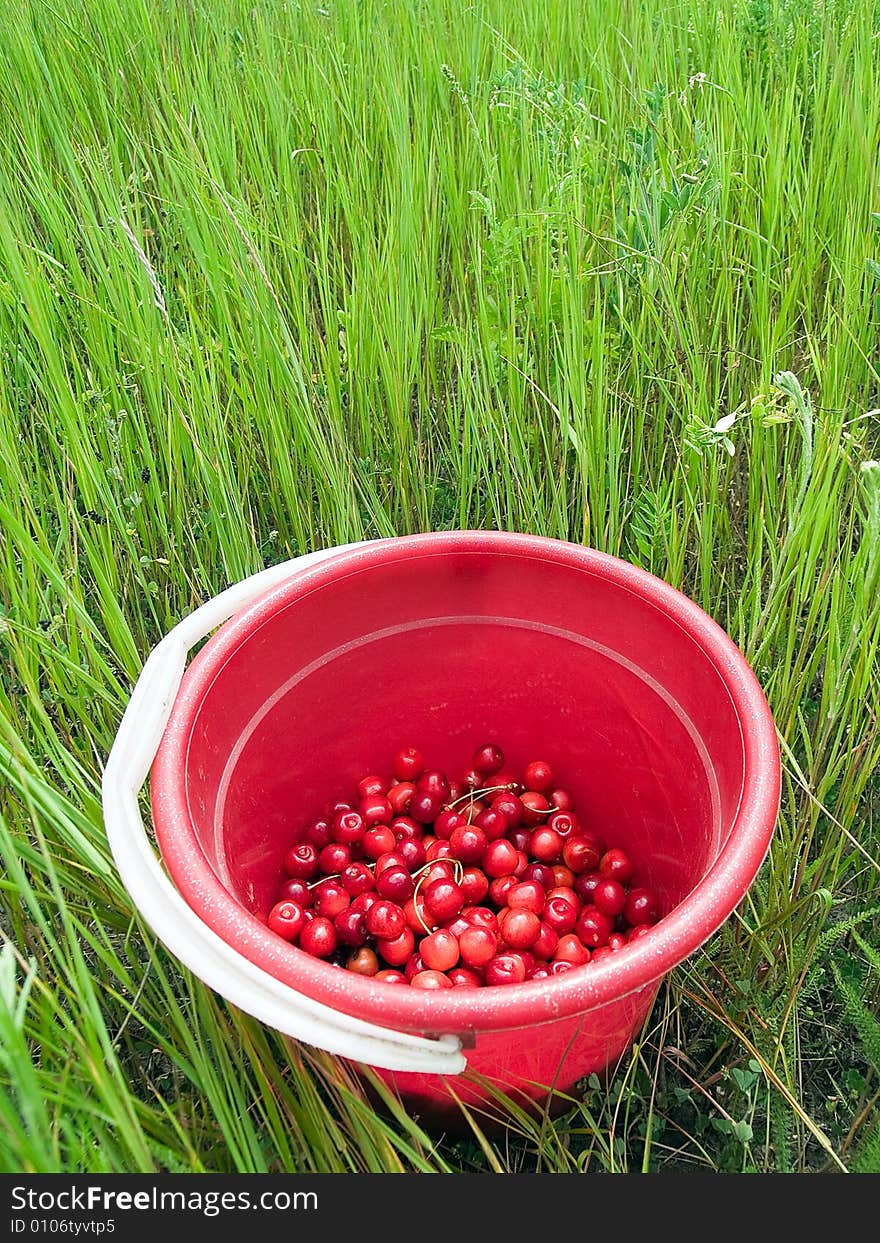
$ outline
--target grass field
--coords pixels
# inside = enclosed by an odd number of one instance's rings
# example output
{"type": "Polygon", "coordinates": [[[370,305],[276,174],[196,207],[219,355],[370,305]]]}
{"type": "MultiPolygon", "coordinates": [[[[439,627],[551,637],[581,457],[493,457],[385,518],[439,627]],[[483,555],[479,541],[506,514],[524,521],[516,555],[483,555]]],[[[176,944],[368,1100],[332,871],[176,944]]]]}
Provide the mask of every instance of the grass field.
{"type": "Polygon", "coordinates": [[[517,0],[285,3],[269,0],[22,0],[0,14],[0,831],[0,1168],[6,1171],[395,1171],[880,1170],[880,698],[877,675],[880,632],[880,165],[880,11],[841,0],[517,0]],[[728,630],[755,668],[776,715],[784,761],[783,807],[770,857],[736,917],[664,986],[649,1023],[607,1087],[591,1079],[557,1120],[513,1117],[504,1138],[436,1139],[403,1113],[377,1117],[354,1078],[329,1056],[303,1049],[290,1060],[279,1040],[188,976],[136,918],[106,848],[99,798],[100,771],[147,650],[197,603],[259,568],[322,545],[429,529],[485,526],[577,540],[634,561],[686,591],[728,630]]]}

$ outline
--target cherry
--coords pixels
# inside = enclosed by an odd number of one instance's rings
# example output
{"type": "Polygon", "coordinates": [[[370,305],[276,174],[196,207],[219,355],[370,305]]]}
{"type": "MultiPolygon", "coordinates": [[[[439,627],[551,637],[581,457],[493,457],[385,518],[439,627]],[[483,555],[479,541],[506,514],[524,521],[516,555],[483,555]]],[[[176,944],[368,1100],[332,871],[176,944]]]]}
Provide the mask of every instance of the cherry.
{"type": "Polygon", "coordinates": [[[559,834],[564,840],[580,832],[580,823],[572,813],[565,811],[557,811],[547,819],[547,826],[559,834]]]}
{"type": "Polygon", "coordinates": [[[554,787],[547,796],[551,805],[555,807],[560,811],[571,811],[574,803],[570,792],[566,789],[559,787],[554,787]]]}
{"type": "Polygon", "coordinates": [[[471,923],[467,920],[462,911],[452,920],[444,926],[446,931],[450,932],[458,941],[462,935],[466,931],[472,927],[471,923]]]}
{"type": "Polygon", "coordinates": [[[363,836],[361,843],[364,855],[368,858],[375,861],[382,855],[392,851],[396,843],[395,834],[388,826],[377,826],[366,831],[363,836]]]}
{"type": "Polygon", "coordinates": [[[432,862],[431,866],[424,871],[423,876],[422,885],[426,886],[439,879],[447,879],[451,880],[455,878],[455,868],[453,864],[446,859],[440,859],[432,862]]]}
{"type": "Polygon", "coordinates": [[[460,886],[453,880],[443,878],[432,881],[424,890],[424,896],[426,911],[438,922],[446,922],[452,919],[461,911],[464,904],[464,894],[460,886]]]}
{"type": "Polygon", "coordinates": [[[521,849],[517,851],[517,861],[514,868],[513,873],[516,878],[520,879],[529,865],[529,859],[525,851],[521,849]]]}
{"type": "Polygon", "coordinates": [[[538,937],[531,947],[532,952],[537,959],[548,960],[553,957],[559,940],[557,932],[545,921],[541,921],[540,932],[538,937]]]}
{"type": "Polygon", "coordinates": [[[406,926],[406,922],[403,911],[397,904],[385,899],[381,899],[372,905],[366,915],[366,925],[369,933],[381,940],[394,940],[402,934],[406,926]]]}
{"type": "Polygon", "coordinates": [[[628,924],[635,926],[647,926],[656,923],[660,917],[660,906],[659,899],[655,892],[648,888],[630,888],[623,910],[624,917],[628,924]]]}
{"type": "Polygon", "coordinates": [[[300,934],[299,947],[305,952],[319,958],[328,958],[336,951],[338,942],[334,926],[329,918],[322,916],[317,916],[304,926],[300,934]]]}
{"type": "Polygon", "coordinates": [[[351,899],[349,894],[338,880],[328,879],[314,888],[314,908],[317,915],[325,917],[332,921],[336,916],[349,907],[351,899]]]}
{"type": "Polygon", "coordinates": [[[526,788],[517,780],[515,773],[508,770],[503,769],[491,776],[491,787],[504,787],[506,792],[515,793],[520,792],[526,788]]]}
{"type": "Polygon", "coordinates": [[[357,790],[359,799],[363,800],[375,796],[384,796],[386,788],[385,782],[378,775],[370,775],[360,780],[357,784],[357,790]]]}
{"type": "Polygon", "coordinates": [[[527,789],[545,793],[552,788],[554,777],[551,767],[546,761],[536,760],[529,763],[524,770],[523,779],[527,789]]]}
{"type": "Polygon", "coordinates": [[[325,876],[340,874],[351,864],[351,851],[348,845],[338,842],[331,842],[320,851],[318,858],[318,868],[325,876]]]}
{"type": "Polygon", "coordinates": [[[300,842],[289,850],[284,856],[283,865],[284,870],[288,877],[296,879],[310,880],[318,870],[318,850],[313,844],[306,842],[300,842]]]}
{"type": "Polygon", "coordinates": [[[504,767],[504,753],[498,745],[490,742],[482,745],[476,749],[472,758],[472,767],[480,777],[487,777],[497,773],[504,767]]]}
{"type": "Polygon", "coordinates": [[[593,894],[593,902],[598,910],[608,916],[613,918],[623,913],[627,902],[627,893],[622,884],[618,881],[609,878],[601,880],[597,885],[593,894]]]}
{"type": "Polygon", "coordinates": [[[458,963],[460,955],[459,943],[451,932],[445,929],[439,929],[423,939],[418,949],[428,969],[439,971],[447,971],[458,963]]]}
{"type": "Polygon", "coordinates": [[[462,961],[468,966],[479,969],[483,968],[496,955],[499,941],[494,932],[485,927],[471,926],[459,937],[459,948],[462,961]]]}
{"type": "Polygon", "coordinates": [[[430,861],[445,860],[453,857],[452,847],[448,841],[443,841],[435,838],[429,839],[423,839],[426,860],[430,861]]]}
{"type": "Polygon", "coordinates": [[[482,981],[476,972],[468,967],[458,966],[449,971],[447,977],[454,987],[476,988],[481,986],[482,981]]]}
{"type": "MultiPolygon", "coordinates": [[[[452,855],[465,864],[475,864],[480,862],[484,855],[488,845],[487,836],[481,827],[475,824],[461,826],[454,829],[449,840],[452,855]]],[[[483,814],[488,815],[492,813],[488,812],[483,814]]]]}
{"type": "Polygon", "coordinates": [[[512,873],[518,862],[516,849],[510,841],[501,838],[490,843],[485,852],[482,862],[483,869],[488,876],[496,878],[508,875],[512,873]]]}
{"type": "Polygon", "coordinates": [[[532,863],[526,869],[521,878],[523,882],[533,880],[539,883],[546,890],[554,887],[556,883],[555,870],[547,865],[538,863],[532,863]]]}
{"type": "Polygon", "coordinates": [[[508,946],[516,950],[526,950],[531,948],[538,939],[541,933],[541,921],[536,913],[525,909],[508,909],[499,920],[499,926],[502,937],[508,946]]]}
{"type": "Polygon", "coordinates": [[[409,807],[409,816],[423,824],[427,824],[433,822],[441,811],[442,799],[428,791],[417,788],[410,800],[409,807]]]}
{"type": "Polygon", "coordinates": [[[436,990],[453,987],[452,981],[444,974],[438,970],[425,969],[413,975],[410,981],[411,987],[426,990],[436,990]]]}
{"type": "Polygon", "coordinates": [[[603,875],[616,880],[623,884],[627,884],[635,874],[635,868],[626,852],[618,848],[612,848],[603,855],[599,864],[599,870],[603,875]]]}
{"type": "Polygon", "coordinates": [[[294,942],[299,936],[306,923],[304,908],[298,902],[290,900],[282,900],[272,907],[267,918],[267,925],[275,933],[290,942],[294,942]]]}
{"type": "Polygon", "coordinates": [[[566,840],[563,847],[563,858],[565,863],[574,873],[579,874],[597,871],[602,853],[603,844],[599,839],[588,833],[581,833],[566,840]]]}
{"type": "Polygon", "coordinates": [[[543,910],[547,896],[546,892],[543,886],[535,880],[523,881],[511,886],[507,894],[507,906],[511,909],[521,909],[538,914],[543,910]]]}
{"type": "Polygon", "coordinates": [[[407,840],[414,840],[421,841],[424,834],[424,826],[407,815],[401,815],[394,818],[391,823],[390,828],[397,843],[407,840]]]}
{"type": "Polygon", "coordinates": [[[547,979],[551,974],[550,965],[539,965],[533,972],[530,978],[534,980],[547,979]]]}
{"type": "Polygon", "coordinates": [[[388,791],[386,796],[395,816],[399,816],[405,813],[409,805],[411,798],[415,791],[415,785],[409,781],[393,785],[388,791]]]}
{"type": "Polygon", "coordinates": [[[347,801],[343,800],[338,800],[328,804],[326,811],[326,816],[328,820],[332,822],[336,815],[343,812],[354,810],[353,805],[347,801]]]}
{"type": "Polygon", "coordinates": [[[609,938],[607,946],[612,952],[616,952],[623,948],[627,943],[627,938],[625,934],[621,932],[613,932],[609,938]]]}
{"type": "Polygon", "coordinates": [[[375,887],[381,898],[388,899],[402,907],[413,895],[415,884],[412,876],[406,867],[394,865],[384,869],[376,879],[375,887]]]}
{"type": "Polygon", "coordinates": [[[489,881],[482,869],[474,867],[464,868],[459,884],[463,892],[465,904],[476,905],[483,901],[489,892],[489,881]]]}
{"type": "Polygon", "coordinates": [[[377,880],[381,875],[383,871],[393,867],[405,867],[404,861],[401,855],[395,849],[380,856],[375,862],[374,874],[377,880]]]}
{"type": "Polygon", "coordinates": [[[575,880],[575,874],[568,868],[563,865],[553,865],[554,883],[556,887],[564,887],[573,888],[575,880]]]}
{"type": "Polygon", "coordinates": [[[364,945],[350,956],[346,965],[348,970],[363,976],[371,977],[376,975],[379,970],[379,963],[375,952],[364,945]]]}
{"type": "MultiPolygon", "coordinates": [[[[395,967],[404,966],[413,954],[415,947],[415,937],[413,931],[409,926],[404,928],[400,935],[394,938],[378,939],[377,944],[378,951],[386,962],[395,967]]],[[[424,928],[419,930],[424,933],[424,928]]]]}
{"type": "Polygon", "coordinates": [[[554,959],[549,966],[549,974],[553,976],[562,974],[572,969],[579,964],[565,959],[554,959]]]}
{"type": "Polygon", "coordinates": [[[483,786],[483,777],[475,768],[471,768],[465,773],[464,780],[465,787],[469,790],[474,790],[483,786]]]}
{"type": "Polygon", "coordinates": [[[460,813],[469,824],[475,823],[484,812],[488,809],[488,805],[482,800],[476,799],[460,807],[460,813]]]}
{"type": "Polygon", "coordinates": [[[613,930],[613,921],[595,906],[588,906],[583,909],[576,924],[576,933],[583,944],[591,949],[606,944],[613,930]]]}
{"type": "Polygon", "coordinates": [[[561,898],[579,911],[581,903],[576,893],[572,888],[565,886],[555,886],[547,891],[547,900],[561,898]]]}
{"type": "Polygon", "coordinates": [[[371,828],[377,824],[390,825],[395,815],[393,808],[389,800],[383,794],[362,799],[359,805],[359,811],[367,828],[371,828]]]}
{"type": "Polygon", "coordinates": [[[487,907],[483,906],[472,906],[464,909],[462,913],[472,926],[486,929],[494,933],[498,932],[498,922],[496,914],[487,907]]]}
{"type": "Polygon", "coordinates": [[[393,759],[392,770],[399,782],[413,782],[423,773],[425,766],[425,761],[423,755],[417,748],[411,746],[399,750],[393,759]]]}
{"type": "Polygon", "coordinates": [[[444,840],[449,840],[454,830],[459,827],[465,826],[468,822],[464,816],[452,808],[447,808],[439,813],[434,823],[434,831],[436,836],[444,840]]]}
{"type": "Polygon", "coordinates": [[[519,797],[511,792],[504,792],[496,795],[492,800],[491,809],[502,813],[506,818],[508,830],[516,828],[522,823],[523,805],[519,797]]]}
{"type": "Polygon", "coordinates": [[[529,852],[535,860],[552,865],[561,858],[563,847],[563,840],[556,831],[548,827],[541,827],[535,829],[530,838],[528,846],[529,852]]]}
{"type": "Polygon", "coordinates": [[[526,851],[531,837],[531,830],[523,826],[508,832],[507,838],[517,851],[526,851]]]}
{"type": "Polygon", "coordinates": [[[512,874],[505,876],[493,879],[489,886],[489,896],[490,900],[500,907],[505,906],[508,892],[513,886],[517,884],[517,877],[512,874]]]}
{"type": "Polygon", "coordinates": [[[526,791],[519,797],[523,807],[522,821],[527,826],[533,826],[543,823],[546,815],[549,811],[550,805],[544,795],[535,791],[526,791]]]}
{"type": "Polygon", "coordinates": [[[330,822],[325,819],[317,819],[310,824],[304,833],[305,840],[312,844],[319,850],[331,840],[331,829],[330,822]]]}
{"type": "Polygon", "coordinates": [[[473,824],[481,830],[489,842],[502,838],[510,827],[509,822],[502,809],[495,807],[487,807],[475,817],[473,824]]]}
{"type": "Polygon", "coordinates": [[[339,943],[346,946],[357,947],[364,945],[367,939],[366,914],[362,909],[356,910],[350,906],[337,914],[333,920],[333,924],[339,943]]]}
{"type": "Polygon", "coordinates": [[[311,890],[305,880],[289,878],[283,881],[280,886],[278,892],[279,901],[285,899],[296,902],[305,908],[311,907],[313,899],[311,890]]]}
{"type": "Polygon", "coordinates": [[[427,911],[425,905],[423,895],[419,893],[404,904],[404,915],[408,927],[417,934],[423,935],[433,927],[434,921],[427,911]]]}
{"type": "Polygon", "coordinates": [[[651,933],[651,926],[647,924],[640,924],[631,928],[627,935],[628,943],[636,941],[651,933]]]}
{"type": "Polygon", "coordinates": [[[523,958],[517,952],[498,954],[488,962],[484,970],[484,978],[487,985],[494,986],[513,984],[524,982],[526,977],[526,967],[523,958]]]}
{"type": "Polygon", "coordinates": [[[404,973],[393,969],[384,969],[379,971],[373,978],[384,983],[408,985],[409,981],[404,973]]]}
{"type": "Polygon", "coordinates": [[[603,878],[601,873],[593,871],[576,877],[575,882],[575,890],[579,898],[586,904],[591,903],[593,895],[597,886],[603,878]]]}
{"type": "Polygon", "coordinates": [[[348,894],[354,898],[375,888],[374,876],[370,869],[362,862],[352,862],[342,870],[340,879],[348,894]]]}
{"type": "Polygon", "coordinates": [[[404,839],[398,844],[396,853],[400,856],[405,866],[410,872],[414,872],[424,865],[426,861],[425,849],[420,840],[412,839],[404,839]]]}
{"type": "Polygon", "coordinates": [[[609,945],[599,946],[592,951],[591,962],[597,962],[614,953],[609,945]]]}
{"type": "Polygon", "coordinates": [[[429,770],[421,774],[416,783],[416,789],[418,793],[433,795],[439,804],[443,803],[449,798],[450,790],[448,778],[445,773],[439,770],[429,770]]]}
{"type": "Polygon", "coordinates": [[[404,965],[403,970],[408,982],[411,982],[414,975],[426,969],[420,955],[414,951],[404,965]]]}
{"type": "Polygon", "coordinates": [[[377,893],[373,890],[363,893],[353,899],[349,908],[351,910],[360,912],[365,914],[375,902],[379,900],[377,893]]]}
{"type": "Polygon", "coordinates": [[[576,935],[570,934],[561,937],[554,953],[554,962],[564,961],[573,966],[583,965],[590,961],[591,954],[589,950],[576,935]]]}
{"type": "Polygon", "coordinates": [[[558,936],[563,937],[567,934],[572,932],[577,922],[578,914],[577,908],[563,898],[554,898],[547,901],[542,914],[543,921],[548,924],[558,936]]]}

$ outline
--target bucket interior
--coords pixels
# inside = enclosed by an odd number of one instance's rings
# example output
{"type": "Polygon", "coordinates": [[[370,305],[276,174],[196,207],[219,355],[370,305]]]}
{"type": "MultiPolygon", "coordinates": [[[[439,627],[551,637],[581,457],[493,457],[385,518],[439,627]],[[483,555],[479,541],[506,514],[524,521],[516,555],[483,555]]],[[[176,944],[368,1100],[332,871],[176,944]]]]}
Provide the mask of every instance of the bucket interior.
{"type": "MultiPolygon", "coordinates": [[[[603,575],[600,569],[515,551],[490,553],[455,548],[436,552],[403,550],[378,564],[349,559],[337,575],[304,575],[301,589],[246,633],[212,678],[197,707],[185,752],[185,795],[201,848],[220,881],[249,911],[264,916],[275,899],[283,854],[331,799],[353,796],[356,780],[371,772],[389,776],[394,751],[411,743],[423,751],[429,764],[461,777],[478,742],[498,741],[515,771],[536,757],[549,761],[585,825],[632,854],[640,882],[657,887],[666,913],[683,900],[711,867],[730,833],[743,790],[744,758],[740,722],[721,675],[697,641],[654,601],[603,575]]],[[[212,661],[210,640],[193,665],[212,661]]]]}

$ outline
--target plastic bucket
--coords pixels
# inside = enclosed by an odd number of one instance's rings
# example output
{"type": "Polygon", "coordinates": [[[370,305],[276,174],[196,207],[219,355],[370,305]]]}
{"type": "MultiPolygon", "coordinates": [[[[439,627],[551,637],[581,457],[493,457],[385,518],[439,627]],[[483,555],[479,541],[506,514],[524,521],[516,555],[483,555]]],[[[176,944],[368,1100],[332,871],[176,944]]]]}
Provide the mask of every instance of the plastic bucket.
{"type": "Polygon", "coordinates": [[[159,645],[145,667],[104,773],[104,806],[108,833],[124,882],[153,929],[193,971],[234,1003],[290,1036],[384,1070],[416,1107],[435,1112],[449,1106],[448,1084],[465,1100],[479,1099],[481,1088],[458,1077],[466,1063],[504,1088],[539,1098],[615,1061],[633,1040],[665,975],[716,931],[744,896],[767,851],[778,811],[781,771],[774,724],[763,693],[742,654],[718,625],[679,591],[624,561],[565,542],[497,532],[455,532],[384,540],[311,555],[249,579],[198,610],[159,645]],[[414,742],[435,766],[464,770],[476,741],[498,739],[514,768],[537,755],[550,761],[588,823],[632,854],[643,882],[659,890],[667,914],[651,933],[598,963],[518,987],[424,991],[379,984],[310,957],[271,933],[263,923],[280,876],[282,854],[326,803],[368,772],[385,770],[396,748],[414,742]],[[136,800],[161,735],[151,781],[153,820],[170,886],[143,832],[136,800]],[[199,652],[182,678],[188,648],[232,614],[199,652]]]}

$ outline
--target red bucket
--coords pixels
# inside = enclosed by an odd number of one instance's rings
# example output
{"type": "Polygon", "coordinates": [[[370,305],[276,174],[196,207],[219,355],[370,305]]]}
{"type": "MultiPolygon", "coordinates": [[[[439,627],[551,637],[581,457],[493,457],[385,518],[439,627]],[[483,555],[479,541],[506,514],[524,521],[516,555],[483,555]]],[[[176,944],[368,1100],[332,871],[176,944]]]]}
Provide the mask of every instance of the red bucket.
{"type": "MultiPolygon", "coordinates": [[[[239,954],[295,993],[385,1030],[461,1037],[470,1067],[505,1089],[538,1099],[614,1062],[629,1045],[652,1005],[662,977],[710,937],[743,898],[767,851],[778,810],[781,762],[767,701],[743,656],[717,624],[674,588],[621,560],[573,544],[515,534],[463,532],[422,535],[361,545],[296,574],[235,615],[202,648],[182,679],[152,771],[152,808],[159,846],[177,889],[200,919],[239,954]],[[548,979],[516,986],[429,992],[377,983],[312,958],[271,933],[264,923],[282,874],[281,857],[327,801],[371,771],[383,772],[399,747],[415,743],[433,766],[463,772],[476,742],[499,740],[514,770],[536,756],[549,760],[586,823],[631,854],[642,882],[658,890],[667,914],[648,935],[603,960],[548,979]]],[[[383,1071],[415,1106],[435,1112],[449,1106],[448,1086],[464,1100],[479,1100],[483,1090],[464,1077],[383,1071]]]]}

